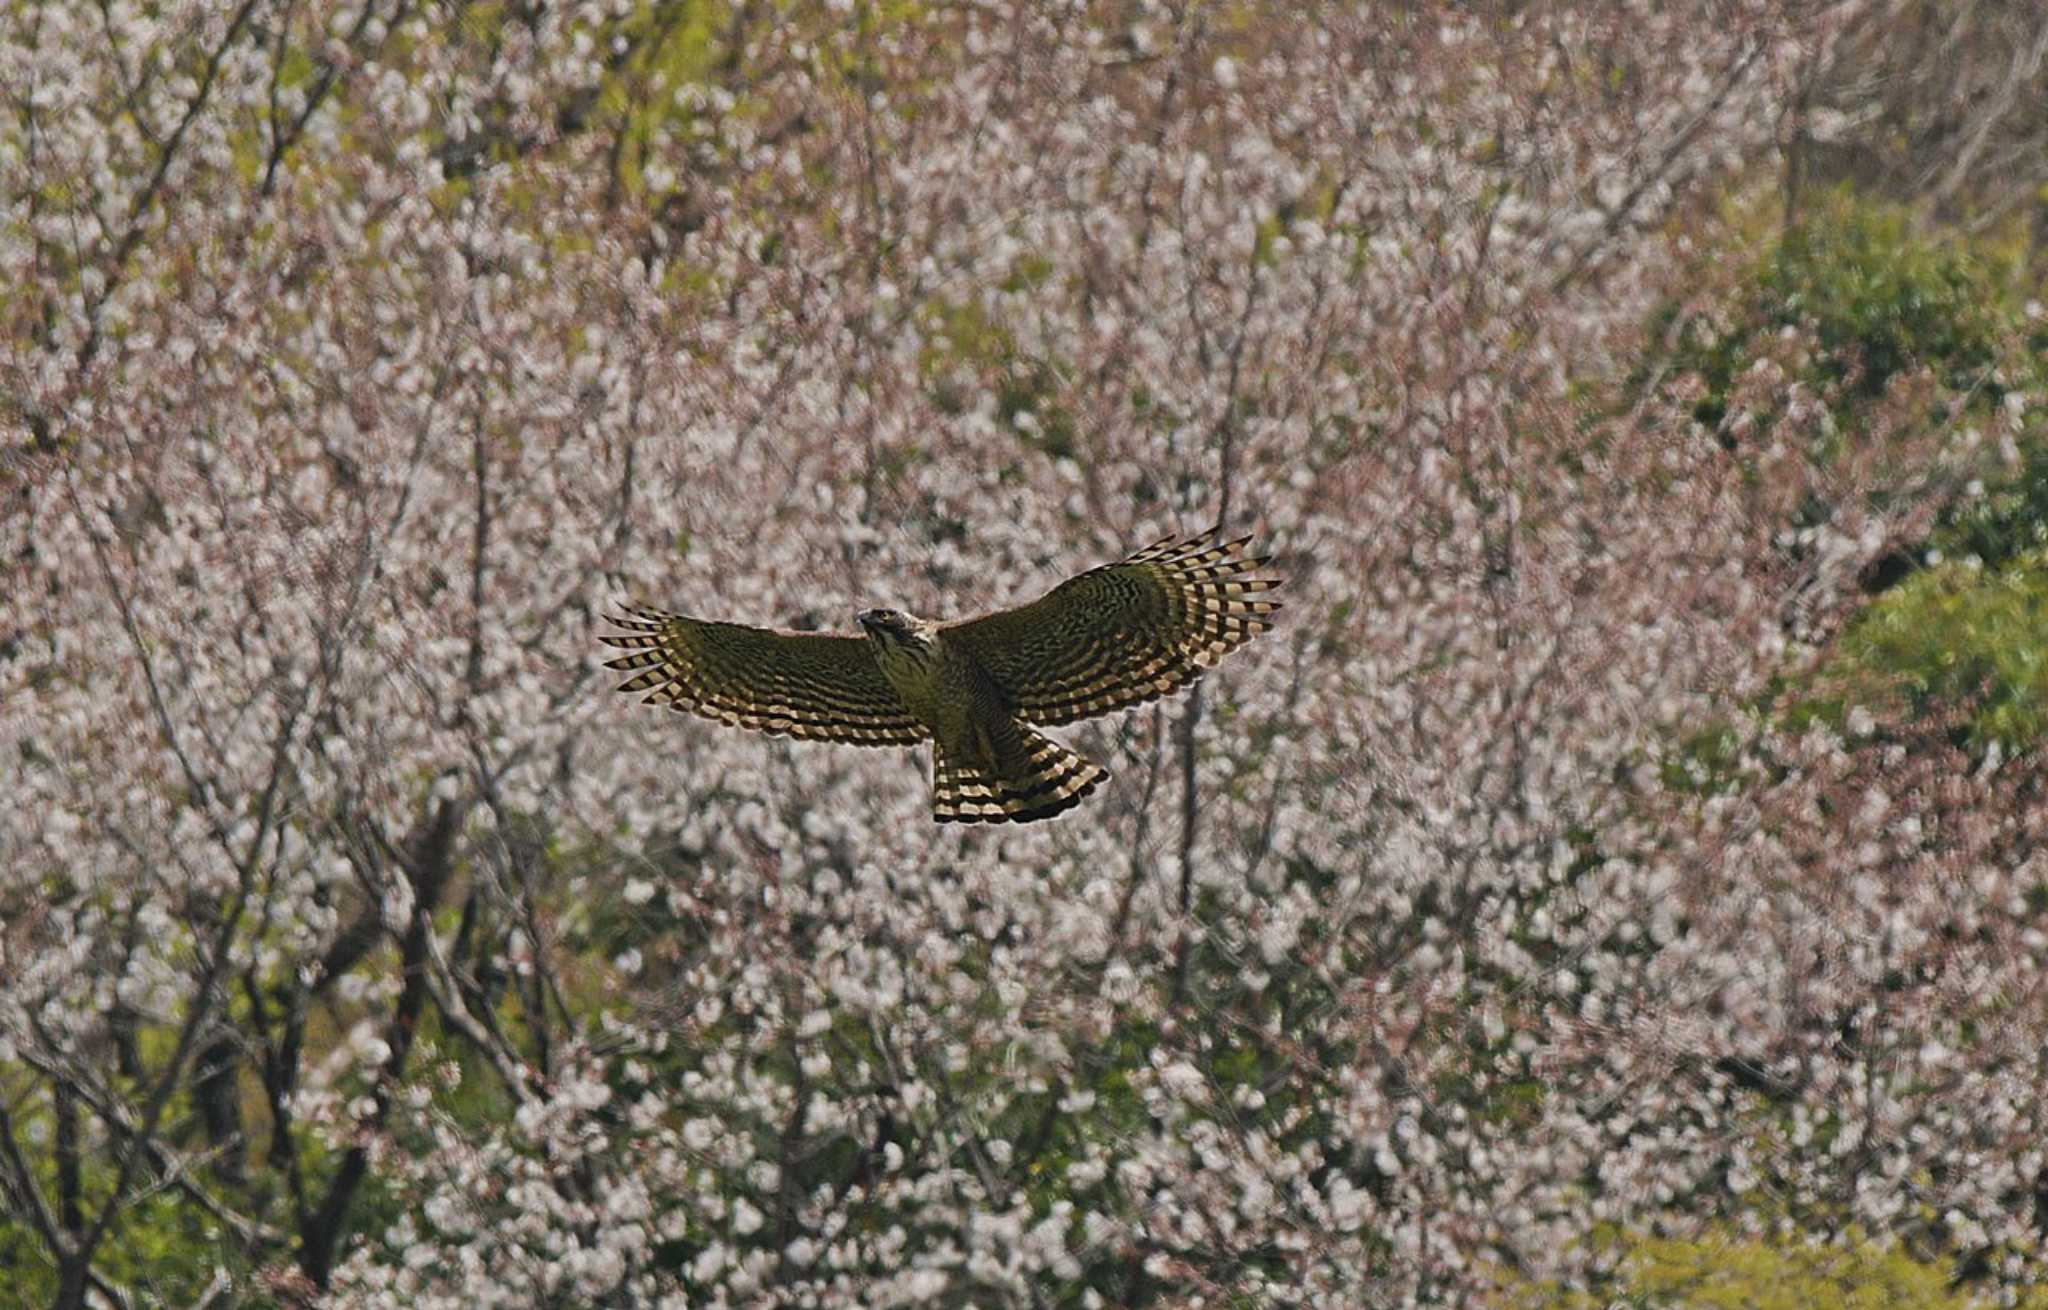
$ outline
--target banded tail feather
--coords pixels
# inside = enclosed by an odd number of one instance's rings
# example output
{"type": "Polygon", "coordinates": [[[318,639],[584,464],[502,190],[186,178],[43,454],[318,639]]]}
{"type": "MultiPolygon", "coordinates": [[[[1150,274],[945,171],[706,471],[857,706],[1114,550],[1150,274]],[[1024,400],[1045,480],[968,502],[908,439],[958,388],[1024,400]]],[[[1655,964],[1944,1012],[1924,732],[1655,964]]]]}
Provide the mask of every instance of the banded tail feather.
{"type": "Polygon", "coordinates": [[[1027,822],[1051,817],[1077,805],[1109,776],[1107,770],[1046,736],[1019,727],[1013,747],[1000,753],[1008,759],[1008,766],[981,767],[951,755],[935,743],[933,755],[934,774],[933,813],[935,821],[973,823],[1027,822]]]}

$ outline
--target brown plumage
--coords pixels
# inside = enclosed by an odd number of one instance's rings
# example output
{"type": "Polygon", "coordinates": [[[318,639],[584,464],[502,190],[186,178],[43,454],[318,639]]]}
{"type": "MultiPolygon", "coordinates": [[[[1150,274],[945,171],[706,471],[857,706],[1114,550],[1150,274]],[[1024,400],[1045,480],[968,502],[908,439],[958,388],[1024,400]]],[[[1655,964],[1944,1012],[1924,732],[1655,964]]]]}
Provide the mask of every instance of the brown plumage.
{"type": "Polygon", "coordinates": [[[1079,803],[1107,777],[1107,771],[1031,728],[1062,724],[1152,700],[1199,677],[1233,649],[1270,628],[1275,602],[1247,598],[1279,583],[1250,573],[1268,559],[1241,554],[1250,537],[1220,543],[1213,529],[1189,539],[1163,539],[1119,562],[1080,573],[1029,604],[943,625],[885,609],[858,615],[864,636],[776,631],[696,619],[630,605],[612,622],[627,631],[602,638],[631,652],[607,665],[634,673],[619,690],[647,693],[644,700],[772,734],[877,746],[933,741],[934,818],[941,822],[1023,822],[1051,817],[1079,803]]]}

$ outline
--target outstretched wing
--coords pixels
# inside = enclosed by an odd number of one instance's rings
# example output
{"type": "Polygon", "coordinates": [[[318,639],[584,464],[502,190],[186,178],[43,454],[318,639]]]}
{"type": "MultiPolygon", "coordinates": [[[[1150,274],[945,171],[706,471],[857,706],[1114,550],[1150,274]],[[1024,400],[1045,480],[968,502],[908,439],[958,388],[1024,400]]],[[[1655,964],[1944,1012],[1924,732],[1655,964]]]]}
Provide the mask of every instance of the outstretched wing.
{"type": "Polygon", "coordinates": [[[1269,628],[1278,603],[1245,598],[1278,585],[1279,579],[1248,576],[1268,559],[1241,555],[1249,537],[1221,543],[1215,529],[1187,539],[1166,538],[1115,564],[1098,567],[1067,580],[1033,603],[942,627],[941,639],[970,653],[1009,696],[1020,719],[1045,726],[1066,723],[1153,699],[1191,682],[1236,647],[1269,628]]]}
{"type": "Polygon", "coordinates": [[[624,616],[607,619],[627,632],[602,635],[602,640],[631,652],[606,666],[636,672],[617,690],[648,693],[643,700],[698,714],[722,723],[778,735],[874,746],[913,745],[927,735],[883,677],[864,638],[832,634],[785,632],[697,619],[626,604],[624,616]]]}

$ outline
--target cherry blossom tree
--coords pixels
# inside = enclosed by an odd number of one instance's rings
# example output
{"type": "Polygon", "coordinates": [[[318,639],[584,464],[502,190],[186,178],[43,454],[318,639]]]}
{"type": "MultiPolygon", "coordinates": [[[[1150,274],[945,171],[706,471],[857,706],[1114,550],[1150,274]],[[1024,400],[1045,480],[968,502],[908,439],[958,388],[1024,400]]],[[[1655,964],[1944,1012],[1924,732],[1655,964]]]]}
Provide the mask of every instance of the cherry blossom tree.
{"type": "Polygon", "coordinates": [[[2039,767],[1885,708],[1797,714],[1874,563],[1924,540],[1942,499],[2029,431],[2023,390],[1990,413],[1929,369],[1905,369],[1876,395],[1813,375],[1814,331],[1744,322],[1729,248],[1782,180],[1783,124],[1853,13],[1763,2],[1457,8],[615,3],[109,4],[0,15],[0,84],[9,87],[0,351],[8,605],[0,622],[0,1184],[8,1242],[53,1306],[269,1299],[316,1305],[1478,1303],[1511,1282],[1596,1286],[1615,1263],[1601,1229],[1887,1234],[2014,1286],[2032,1277],[2044,1195],[2039,767]],[[1218,520],[1270,543],[1286,582],[1283,628],[1184,698],[1076,731],[1115,778],[1064,822],[966,833],[933,828],[912,760],[737,734],[612,697],[597,640],[605,607],[630,595],[715,618],[832,629],[873,603],[944,615],[1023,597],[1132,545],[1218,520]],[[1674,327],[1743,341],[1753,359],[1708,422],[1674,327]]]}

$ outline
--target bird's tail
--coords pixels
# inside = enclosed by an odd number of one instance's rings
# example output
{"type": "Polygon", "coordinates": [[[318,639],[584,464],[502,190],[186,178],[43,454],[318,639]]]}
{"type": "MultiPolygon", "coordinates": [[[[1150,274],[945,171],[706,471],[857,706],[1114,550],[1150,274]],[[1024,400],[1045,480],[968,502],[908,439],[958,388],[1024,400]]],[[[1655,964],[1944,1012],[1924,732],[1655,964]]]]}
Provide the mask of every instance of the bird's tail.
{"type": "Polygon", "coordinates": [[[998,745],[996,765],[988,768],[948,754],[934,743],[934,819],[938,822],[1028,822],[1052,817],[1076,805],[1108,776],[1107,770],[1047,737],[1016,725],[998,745]]]}

